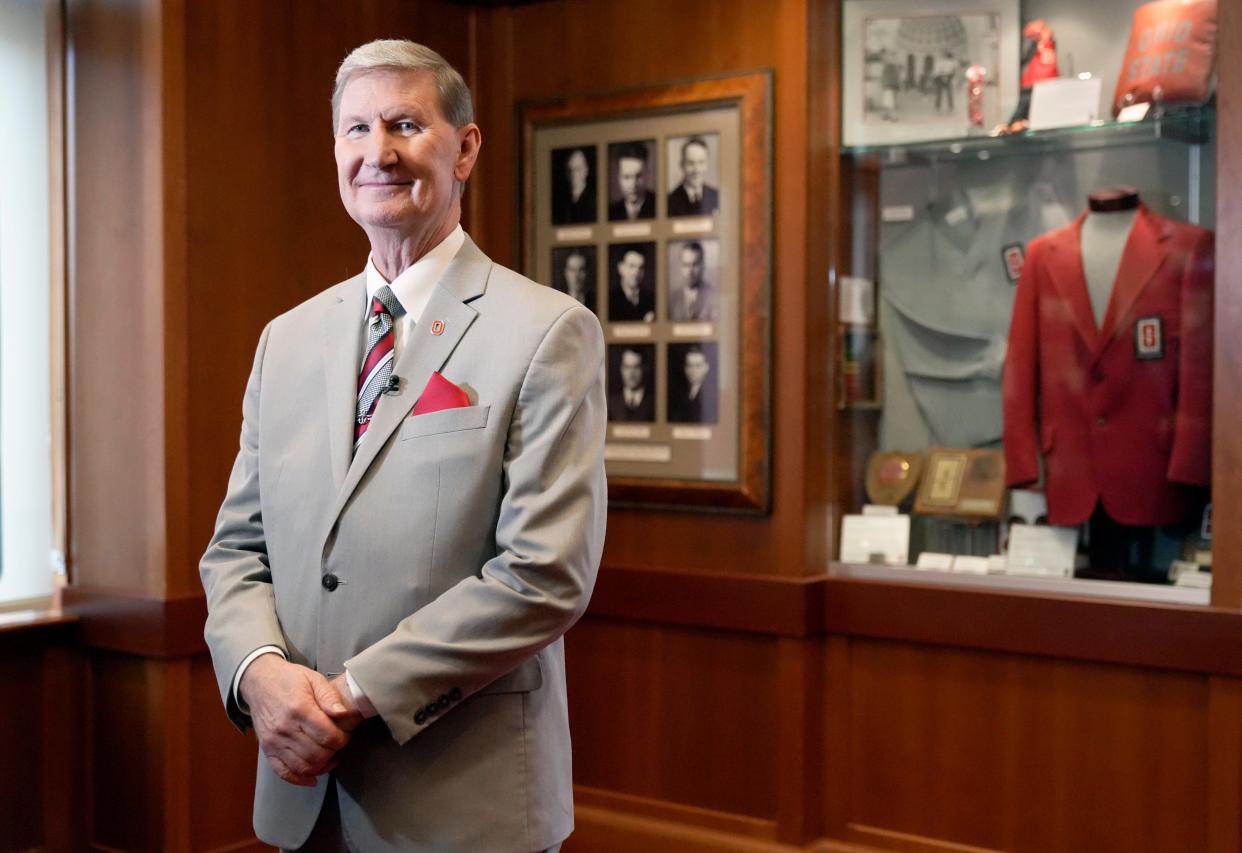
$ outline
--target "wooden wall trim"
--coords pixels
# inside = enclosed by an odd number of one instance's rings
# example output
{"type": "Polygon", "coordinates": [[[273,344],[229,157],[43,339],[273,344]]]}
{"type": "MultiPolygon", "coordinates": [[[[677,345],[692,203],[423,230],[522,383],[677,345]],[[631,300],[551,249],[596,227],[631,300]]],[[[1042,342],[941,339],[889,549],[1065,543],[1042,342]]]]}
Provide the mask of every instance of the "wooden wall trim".
{"type": "MultiPolygon", "coordinates": [[[[829,634],[897,640],[1106,663],[1159,668],[1242,678],[1242,615],[1229,609],[1059,597],[1019,591],[983,591],[826,576],[801,578],[773,575],[714,574],[611,567],[602,569],[588,612],[589,617],[805,639],[829,634]]],[[[207,607],[202,594],[163,598],[135,591],[115,591],[74,585],[65,590],[66,611],[81,619],[81,637],[86,646],[161,658],[201,654],[207,650],[201,634],[207,607]]]]}
{"type": "Polygon", "coordinates": [[[207,649],[202,633],[207,611],[205,597],[201,593],[165,598],[138,591],[123,591],[72,585],[65,589],[65,609],[81,619],[81,639],[87,647],[157,658],[185,657],[205,653],[207,649]]]}
{"type": "Polygon", "coordinates": [[[701,627],[800,638],[822,633],[823,628],[822,596],[813,592],[825,578],[798,578],[785,576],[687,572],[606,566],[601,570],[588,612],[592,616],[688,627],[701,627]]]}
{"type": "Polygon", "coordinates": [[[1217,675],[1242,676],[1242,614],[1224,609],[1178,605],[1158,605],[1117,600],[1091,600],[1018,592],[1000,592],[941,588],[910,583],[828,578],[824,588],[826,630],[833,633],[1106,663],[1150,667],[1217,675]]]}
{"type": "Polygon", "coordinates": [[[79,620],[76,616],[52,611],[13,611],[0,614],[0,652],[9,653],[19,649],[25,650],[35,646],[45,646],[58,642],[72,641],[77,633],[79,620]]]}
{"type": "Polygon", "coordinates": [[[805,639],[826,634],[867,637],[1227,676],[1242,676],[1242,614],[1228,609],[1102,599],[1081,599],[1021,591],[983,591],[896,582],[831,577],[795,578],[777,575],[713,574],[606,566],[602,571],[587,615],[592,617],[805,639]]]}
{"type": "Polygon", "coordinates": [[[1223,83],[1217,94],[1217,190],[1216,233],[1228,237],[1216,241],[1215,321],[1212,480],[1214,517],[1226,522],[1215,526],[1212,602],[1214,606],[1234,608],[1242,607],[1242,528],[1229,523],[1242,506],[1242,444],[1235,427],[1242,415],[1242,359],[1238,359],[1237,330],[1242,322],[1242,242],[1233,237],[1242,225],[1242,203],[1235,190],[1242,182],[1242,145],[1237,142],[1242,131],[1242,53],[1238,49],[1238,35],[1242,33],[1242,6],[1226,2],[1219,5],[1218,77],[1223,83]]]}

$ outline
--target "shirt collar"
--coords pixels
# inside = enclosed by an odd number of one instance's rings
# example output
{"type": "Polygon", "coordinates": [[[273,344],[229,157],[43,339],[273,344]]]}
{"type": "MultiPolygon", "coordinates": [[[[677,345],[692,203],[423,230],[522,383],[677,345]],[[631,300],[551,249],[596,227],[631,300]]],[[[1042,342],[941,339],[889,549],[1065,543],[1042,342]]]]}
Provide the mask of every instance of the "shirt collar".
{"type": "Polygon", "coordinates": [[[433,290],[451,261],[456,255],[465,241],[465,233],[459,223],[443,240],[391,282],[387,282],[375,266],[370,254],[366,265],[367,313],[377,290],[387,284],[403,307],[412,322],[417,323],[432,294],[433,290]]]}

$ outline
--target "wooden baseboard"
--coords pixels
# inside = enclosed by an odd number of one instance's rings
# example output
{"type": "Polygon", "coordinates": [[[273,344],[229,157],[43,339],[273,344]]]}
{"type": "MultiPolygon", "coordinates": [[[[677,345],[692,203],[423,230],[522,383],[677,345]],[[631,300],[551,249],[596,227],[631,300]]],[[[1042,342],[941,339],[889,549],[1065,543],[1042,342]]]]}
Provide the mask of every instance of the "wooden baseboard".
{"type": "Polygon", "coordinates": [[[684,823],[631,814],[579,804],[575,809],[576,830],[563,847],[564,853],[802,853],[799,848],[684,823]]]}
{"type": "Polygon", "coordinates": [[[849,824],[847,832],[851,839],[871,845],[875,849],[905,853],[1002,853],[992,848],[984,848],[858,824],[849,824]]]}
{"type": "Polygon", "coordinates": [[[575,832],[565,843],[563,853],[874,853],[878,849],[858,843],[819,839],[806,845],[790,845],[775,841],[776,821],[728,813],[575,785],[575,832]]]}
{"type": "Polygon", "coordinates": [[[777,826],[775,820],[749,816],[579,785],[574,785],[575,813],[586,807],[604,813],[646,819],[674,825],[691,826],[732,836],[770,842],[777,839],[777,826]]]}

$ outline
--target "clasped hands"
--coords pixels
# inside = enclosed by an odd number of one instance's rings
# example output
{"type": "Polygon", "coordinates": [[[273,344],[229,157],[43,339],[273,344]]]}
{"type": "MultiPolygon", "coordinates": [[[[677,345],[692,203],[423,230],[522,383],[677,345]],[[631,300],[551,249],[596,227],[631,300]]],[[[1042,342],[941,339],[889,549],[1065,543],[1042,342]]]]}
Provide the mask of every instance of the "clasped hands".
{"type": "Polygon", "coordinates": [[[348,743],[351,733],[363,720],[363,712],[356,706],[342,674],[331,680],[311,669],[288,661],[276,654],[264,654],[252,661],[244,673],[239,688],[248,708],[261,749],[273,771],[282,779],[292,784],[313,787],[317,777],[336,768],[336,754],[348,743]]]}

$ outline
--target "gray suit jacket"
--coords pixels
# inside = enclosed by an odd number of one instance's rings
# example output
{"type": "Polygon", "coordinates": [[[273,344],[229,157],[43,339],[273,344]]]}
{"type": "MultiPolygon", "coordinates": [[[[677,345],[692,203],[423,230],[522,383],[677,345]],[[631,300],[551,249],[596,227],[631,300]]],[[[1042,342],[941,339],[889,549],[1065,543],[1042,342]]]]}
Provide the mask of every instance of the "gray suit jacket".
{"type": "MultiPolygon", "coordinates": [[[[244,399],[241,444],[213,538],[199,567],[210,607],[205,633],[228,714],[243,728],[249,724],[231,696],[231,682],[243,657],[262,644],[278,645],[294,661],[330,675],[348,668],[381,715],[358,728],[335,770],[344,829],[356,846],[366,851],[523,851],[554,846],[573,830],[571,776],[562,637],[584,610],[595,580],[605,529],[603,340],[597,319],[574,300],[494,264],[467,238],[397,358],[400,393],[382,396],[363,442],[351,460],[354,407],[365,299],[363,276],[338,284],[272,321],[263,332],[244,399]],[[419,392],[434,370],[466,389],[474,405],[410,417],[419,392]],[[321,582],[327,573],[340,579],[332,591],[321,582]]],[[[296,849],[308,837],[323,800],[327,776],[311,789],[280,781],[260,754],[254,818],[257,835],[269,844],[296,849]]]]}

